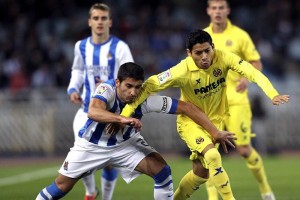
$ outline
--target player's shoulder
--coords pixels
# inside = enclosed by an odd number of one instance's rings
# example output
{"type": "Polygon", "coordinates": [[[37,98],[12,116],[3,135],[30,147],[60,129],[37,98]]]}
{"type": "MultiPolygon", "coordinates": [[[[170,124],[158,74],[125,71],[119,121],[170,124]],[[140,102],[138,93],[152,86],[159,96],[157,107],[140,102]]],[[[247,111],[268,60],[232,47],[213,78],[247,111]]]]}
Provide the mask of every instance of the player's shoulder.
{"type": "Polygon", "coordinates": [[[127,44],[125,41],[118,37],[114,35],[111,35],[111,39],[116,42],[121,43],[127,44]]]}
{"type": "Polygon", "coordinates": [[[97,87],[95,91],[96,91],[96,95],[104,95],[105,93],[109,93],[107,94],[111,95],[115,94],[116,84],[115,85],[115,80],[111,79],[110,80],[103,82],[98,86],[97,87]]]}
{"type": "Polygon", "coordinates": [[[235,35],[238,36],[245,37],[243,36],[248,36],[249,35],[247,31],[240,27],[236,25],[232,24],[231,29],[232,33],[233,31],[235,35]]]}
{"type": "Polygon", "coordinates": [[[90,37],[86,37],[86,38],[81,39],[77,41],[76,40],[75,47],[78,47],[83,44],[87,43],[87,41],[88,41],[90,37]]]}
{"type": "Polygon", "coordinates": [[[229,51],[219,49],[215,49],[215,54],[219,61],[223,62],[227,62],[226,61],[231,59],[234,58],[238,57],[237,55],[229,51]]]}
{"type": "Polygon", "coordinates": [[[204,31],[209,32],[213,32],[211,30],[211,26],[207,26],[207,27],[203,29],[204,31]]]}

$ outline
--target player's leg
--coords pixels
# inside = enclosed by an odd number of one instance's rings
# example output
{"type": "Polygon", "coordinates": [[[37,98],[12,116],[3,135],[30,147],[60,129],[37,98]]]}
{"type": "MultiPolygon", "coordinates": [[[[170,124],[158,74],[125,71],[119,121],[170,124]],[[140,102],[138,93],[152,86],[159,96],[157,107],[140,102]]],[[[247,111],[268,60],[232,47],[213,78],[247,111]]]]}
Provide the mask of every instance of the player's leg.
{"type": "Polygon", "coordinates": [[[262,158],[261,157],[255,149],[250,145],[245,145],[243,146],[237,146],[237,149],[240,155],[243,156],[246,162],[248,169],[251,171],[255,178],[259,186],[260,191],[261,193],[262,199],[275,200],[274,194],[273,194],[270,186],[268,182],[264,167],[262,158]]]}
{"type": "MultiPolygon", "coordinates": [[[[183,177],[181,186],[177,189],[175,193],[175,197],[179,200],[184,199],[191,195],[191,191],[190,187],[184,186],[183,183],[189,182],[188,185],[198,187],[200,184],[205,182],[208,177],[204,174],[208,172],[204,168],[209,170],[209,177],[212,178],[213,185],[217,185],[218,192],[222,194],[222,198],[228,200],[234,199],[229,182],[228,176],[222,165],[221,156],[218,151],[215,147],[212,141],[210,134],[193,122],[189,122],[183,118],[177,121],[177,126],[180,137],[184,140],[189,148],[192,152],[190,158],[193,162],[193,170],[194,174],[190,173],[183,177]],[[199,167],[200,163],[195,160],[200,160],[203,167],[199,167]]],[[[222,125],[221,122],[215,122],[216,127],[220,129],[222,125]]]]}
{"type": "Polygon", "coordinates": [[[102,200],[111,200],[113,195],[114,189],[117,181],[117,177],[118,173],[117,170],[110,166],[108,166],[104,168],[102,172],[101,181],[101,182],[102,200]]]}
{"type": "Polygon", "coordinates": [[[228,175],[222,165],[222,161],[221,156],[217,149],[212,145],[212,146],[206,148],[202,153],[207,164],[209,171],[209,177],[212,182],[221,196],[223,200],[233,200],[235,199],[232,192],[230,184],[228,175]]]}
{"type": "Polygon", "coordinates": [[[254,176],[259,186],[260,192],[264,200],[266,196],[270,196],[270,200],[275,200],[275,199],[269,184],[267,178],[264,167],[262,158],[258,152],[252,147],[251,143],[251,139],[253,135],[251,129],[251,123],[252,115],[250,105],[241,105],[237,106],[231,106],[229,111],[231,116],[228,118],[228,122],[226,124],[227,129],[232,132],[236,133],[237,140],[235,142],[237,151],[245,160],[248,168],[254,176]]]}
{"type": "Polygon", "coordinates": [[[78,180],[79,179],[75,179],[67,177],[61,174],[60,173],[52,184],[42,189],[36,198],[36,200],[53,200],[60,199],[63,197],[71,190],[78,180]]]}
{"type": "MultiPolygon", "coordinates": [[[[85,193],[84,200],[91,200],[95,199],[96,196],[97,198],[98,192],[96,186],[94,174],[92,174],[82,178],[83,184],[85,188],[85,193]]],[[[78,134],[80,130],[84,125],[84,124],[88,118],[87,117],[87,113],[84,112],[82,108],[79,108],[74,118],[73,123],[73,127],[74,137],[75,141],[78,137],[78,134]]]]}
{"type": "Polygon", "coordinates": [[[183,200],[189,198],[195,191],[199,189],[200,185],[206,182],[208,177],[208,170],[204,168],[200,160],[196,159],[197,160],[193,160],[193,170],[190,170],[181,180],[178,187],[175,192],[174,195],[174,200],[183,200]],[[197,173],[197,174],[195,173],[196,171],[197,173]]]}
{"type": "Polygon", "coordinates": [[[216,200],[220,199],[218,197],[218,192],[213,183],[211,180],[212,179],[208,179],[205,185],[206,185],[206,188],[208,196],[208,200],[216,200]]]}
{"type": "Polygon", "coordinates": [[[152,152],[143,159],[142,159],[138,165],[137,164],[136,170],[149,176],[153,178],[155,182],[154,189],[154,199],[157,200],[172,200],[173,198],[173,182],[170,168],[160,154],[156,152],[152,152]]]}
{"type": "Polygon", "coordinates": [[[98,192],[96,186],[95,180],[94,173],[91,174],[82,178],[83,183],[85,188],[85,195],[84,200],[92,200],[96,199],[97,195],[98,197],[98,192]]]}

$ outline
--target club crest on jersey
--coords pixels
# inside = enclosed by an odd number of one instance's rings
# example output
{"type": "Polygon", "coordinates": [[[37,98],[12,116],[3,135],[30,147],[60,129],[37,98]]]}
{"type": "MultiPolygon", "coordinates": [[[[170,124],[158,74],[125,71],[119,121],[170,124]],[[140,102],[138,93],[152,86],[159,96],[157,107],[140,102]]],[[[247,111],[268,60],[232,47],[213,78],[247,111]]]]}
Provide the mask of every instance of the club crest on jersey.
{"type": "Polygon", "coordinates": [[[170,70],[167,70],[158,75],[157,76],[158,79],[160,84],[162,84],[169,80],[169,78],[170,80],[172,76],[170,70]]]}
{"type": "Polygon", "coordinates": [[[220,69],[214,69],[213,74],[215,77],[218,77],[222,75],[222,70],[220,69]]]}
{"type": "Polygon", "coordinates": [[[200,143],[204,142],[204,138],[200,137],[198,138],[196,138],[196,143],[198,144],[202,144],[200,143]]]}
{"type": "Polygon", "coordinates": [[[102,95],[107,89],[107,87],[105,86],[99,86],[97,89],[97,94],[102,95]]]}
{"type": "Polygon", "coordinates": [[[112,58],[112,54],[109,52],[108,51],[107,58],[109,60],[113,59],[112,58]]]}
{"type": "Polygon", "coordinates": [[[63,169],[67,171],[68,169],[68,163],[69,165],[68,161],[65,161],[64,164],[63,168],[65,168],[63,169]]]}

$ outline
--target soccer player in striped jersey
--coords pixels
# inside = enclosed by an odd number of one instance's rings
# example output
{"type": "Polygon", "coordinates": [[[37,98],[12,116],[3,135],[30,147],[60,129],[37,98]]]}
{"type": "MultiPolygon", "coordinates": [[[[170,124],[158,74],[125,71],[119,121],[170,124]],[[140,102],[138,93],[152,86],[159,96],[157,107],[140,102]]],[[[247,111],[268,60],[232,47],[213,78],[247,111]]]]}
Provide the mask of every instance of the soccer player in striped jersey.
{"type": "MultiPolygon", "coordinates": [[[[230,116],[225,121],[225,126],[227,130],[235,133],[237,137],[235,141],[238,153],[245,159],[247,166],[254,176],[259,186],[262,199],[267,200],[275,200],[275,197],[268,182],[264,167],[262,158],[251,144],[252,131],[251,130],[251,122],[252,114],[248,97],[248,92],[247,87],[249,83],[247,79],[243,77],[239,74],[233,71],[229,71],[227,77],[227,93],[230,116]]],[[[234,53],[254,66],[258,70],[262,71],[262,64],[260,60],[260,56],[255,46],[248,33],[242,29],[232,24],[228,17],[230,13],[230,8],[227,0],[208,0],[207,5],[207,13],[210,18],[210,23],[208,27],[203,30],[207,31],[210,34],[214,42],[216,48],[229,51],[234,53]]],[[[210,180],[206,183],[209,199],[210,200],[218,200],[218,194],[210,180]]]]}
{"type": "MultiPolygon", "coordinates": [[[[132,62],[133,60],[131,52],[127,44],[118,38],[110,34],[110,29],[112,25],[111,10],[106,4],[97,3],[92,5],[89,11],[89,15],[88,24],[91,29],[91,36],[81,40],[75,44],[71,79],[68,88],[68,92],[71,102],[81,106],[75,116],[73,124],[75,139],[78,137],[79,130],[87,118],[87,113],[90,100],[98,82],[105,81],[109,79],[115,79],[120,65],[127,62],[132,62]]],[[[111,200],[117,179],[117,171],[108,165],[103,171],[101,179],[102,200],[111,200]]],[[[84,200],[93,200],[97,192],[94,175],[92,173],[90,176],[86,176],[83,180],[86,192],[84,200]]]]}
{"type": "Polygon", "coordinates": [[[195,122],[204,127],[209,131],[222,136],[223,140],[233,139],[233,134],[225,131],[219,131],[201,110],[192,104],[164,96],[152,95],[137,108],[132,118],[123,117],[119,114],[127,103],[132,103],[138,95],[140,93],[144,79],[144,69],[135,63],[130,62],[122,65],[121,66],[116,80],[112,79],[101,83],[96,89],[90,103],[88,113],[88,118],[79,132],[79,138],[75,140],[74,146],[70,150],[64,162],[59,170],[59,174],[53,183],[41,190],[36,199],[37,200],[48,200],[59,199],[65,196],[73,187],[80,178],[92,173],[98,169],[102,169],[108,165],[115,167],[126,182],[128,183],[142,173],[154,178],[154,200],[173,200],[173,184],[171,170],[167,163],[159,153],[144,140],[140,133],[141,125],[140,120],[144,114],[151,112],[174,114],[184,114],[195,120],[195,122]],[[124,130],[112,135],[108,134],[107,127],[107,123],[117,123],[126,124],[124,130]]]}
{"type": "MultiPolygon", "coordinates": [[[[227,84],[227,74],[229,70],[233,70],[259,85],[265,93],[272,101],[275,106],[289,101],[289,95],[279,95],[270,82],[261,72],[257,70],[250,64],[231,52],[215,49],[211,37],[207,32],[198,29],[193,31],[188,35],[186,43],[187,51],[187,57],[175,66],[157,75],[153,75],[146,80],[143,85],[142,91],[134,102],[126,105],[121,114],[123,116],[130,116],[141,102],[142,103],[150,94],[159,92],[170,87],[175,87],[180,88],[181,94],[180,100],[192,103],[201,109],[215,125],[219,129],[221,129],[223,120],[228,116],[228,105],[226,92],[227,84]]],[[[193,169],[188,172],[182,179],[177,189],[174,194],[174,200],[181,200],[189,198],[198,188],[210,178],[221,196],[225,200],[233,200],[235,199],[231,188],[229,178],[222,165],[221,156],[215,145],[219,139],[213,134],[206,131],[187,116],[183,114],[177,116],[177,127],[180,137],[184,140],[191,151],[190,159],[193,164],[193,169]]]]}

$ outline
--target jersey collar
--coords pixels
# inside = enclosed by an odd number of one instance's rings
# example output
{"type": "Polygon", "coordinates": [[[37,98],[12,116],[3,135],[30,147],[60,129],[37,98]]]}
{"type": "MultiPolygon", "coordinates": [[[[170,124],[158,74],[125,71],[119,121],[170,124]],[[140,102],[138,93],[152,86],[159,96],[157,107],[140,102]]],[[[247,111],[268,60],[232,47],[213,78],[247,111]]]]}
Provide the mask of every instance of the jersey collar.
{"type": "Polygon", "coordinates": [[[187,66],[190,72],[191,71],[196,71],[200,69],[196,66],[196,65],[194,61],[191,56],[188,56],[186,59],[187,66]]]}
{"type": "MultiPolygon", "coordinates": [[[[231,29],[232,28],[232,24],[230,20],[228,18],[227,20],[227,24],[225,30],[222,32],[226,32],[226,31],[231,29]]],[[[213,34],[213,28],[212,30],[213,24],[214,23],[210,23],[209,26],[209,28],[213,34]]]]}

